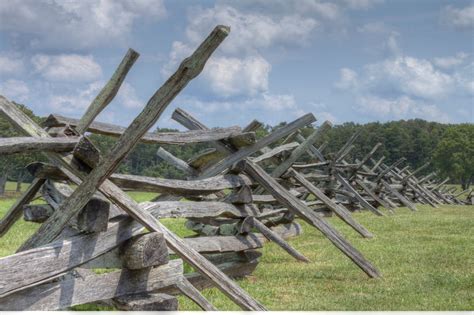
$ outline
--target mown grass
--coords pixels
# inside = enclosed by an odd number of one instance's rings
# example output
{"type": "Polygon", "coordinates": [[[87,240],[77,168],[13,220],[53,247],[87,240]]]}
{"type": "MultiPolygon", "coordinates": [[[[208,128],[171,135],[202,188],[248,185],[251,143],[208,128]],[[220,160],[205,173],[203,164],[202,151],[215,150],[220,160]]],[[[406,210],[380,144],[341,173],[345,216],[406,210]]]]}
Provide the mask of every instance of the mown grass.
{"type": "MultiPolygon", "coordinates": [[[[355,218],[374,234],[376,238],[368,240],[360,237],[337,218],[329,218],[330,222],[383,273],[383,279],[370,279],[344,256],[315,229],[301,221],[305,233],[289,242],[311,260],[310,264],[296,262],[275,244],[266,244],[261,261],[253,275],[238,282],[245,290],[271,310],[473,310],[474,303],[474,206],[444,206],[437,209],[419,205],[419,212],[413,212],[401,207],[394,216],[377,217],[367,212],[353,214],[355,218]]],[[[10,255],[38,226],[20,220],[0,241],[0,256],[10,255]]],[[[202,292],[220,310],[235,310],[239,309],[216,289],[209,289],[202,292]]],[[[171,220],[162,220],[167,226],[181,236],[191,234],[184,227],[184,220],[171,220]]],[[[199,310],[194,304],[185,298],[179,297],[180,310],[199,310]]],[[[14,200],[0,200],[0,216],[1,218],[14,200]]],[[[130,193],[138,201],[149,200],[154,194],[130,193]]],[[[91,305],[74,308],[80,310],[104,309],[91,305]]]]}

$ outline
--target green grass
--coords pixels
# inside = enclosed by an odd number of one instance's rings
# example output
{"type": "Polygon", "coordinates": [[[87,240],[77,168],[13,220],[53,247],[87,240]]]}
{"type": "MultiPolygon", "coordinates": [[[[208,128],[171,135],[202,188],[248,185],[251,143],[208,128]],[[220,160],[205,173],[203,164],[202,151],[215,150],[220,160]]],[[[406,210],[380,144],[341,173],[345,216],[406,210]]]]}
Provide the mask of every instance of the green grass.
{"type": "MultiPolygon", "coordinates": [[[[473,310],[474,303],[474,206],[444,206],[437,209],[419,205],[419,212],[413,212],[401,207],[394,216],[378,217],[368,212],[354,214],[355,218],[375,235],[374,239],[367,240],[360,237],[337,218],[329,218],[330,222],[383,273],[383,279],[370,279],[344,256],[316,230],[303,222],[304,234],[293,239],[289,242],[312,261],[308,264],[296,262],[276,245],[270,243],[265,246],[261,262],[252,276],[238,282],[245,290],[271,310],[473,310]]],[[[0,241],[0,256],[11,254],[33,232],[37,225],[19,221],[0,241]]],[[[208,289],[202,293],[220,310],[235,310],[239,309],[216,289],[208,289]]],[[[181,236],[192,234],[184,228],[184,220],[162,220],[167,226],[181,236]]],[[[199,310],[194,304],[185,298],[179,296],[180,310],[199,310]]],[[[13,200],[0,200],[0,217],[4,215],[13,200]]],[[[138,201],[150,199],[154,194],[130,193],[138,201]]],[[[74,308],[78,310],[105,309],[91,305],[74,308]]]]}

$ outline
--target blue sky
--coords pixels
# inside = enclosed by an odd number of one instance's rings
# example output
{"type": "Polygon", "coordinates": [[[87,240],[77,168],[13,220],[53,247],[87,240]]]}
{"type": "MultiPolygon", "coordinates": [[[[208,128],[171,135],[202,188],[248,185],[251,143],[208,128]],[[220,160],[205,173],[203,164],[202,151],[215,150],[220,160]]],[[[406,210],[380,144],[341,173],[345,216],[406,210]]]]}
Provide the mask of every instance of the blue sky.
{"type": "Polygon", "coordinates": [[[270,124],[292,120],[311,111],[319,121],[329,120],[337,124],[348,121],[363,122],[417,118],[448,123],[474,122],[474,1],[402,0],[351,0],[329,1],[317,0],[193,1],[127,0],[21,0],[0,1],[0,94],[31,107],[37,115],[56,113],[79,118],[94,97],[111,75],[130,46],[142,54],[127,77],[117,97],[98,118],[102,121],[128,125],[154,92],[217,24],[230,25],[231,33],[209,61],[201,75],[190,83],[168,108],[157,123],[159,127],[178,128],[169,116],[177,106],[189,111],[210,126],[245,125],[255,118],[270,124]]]}

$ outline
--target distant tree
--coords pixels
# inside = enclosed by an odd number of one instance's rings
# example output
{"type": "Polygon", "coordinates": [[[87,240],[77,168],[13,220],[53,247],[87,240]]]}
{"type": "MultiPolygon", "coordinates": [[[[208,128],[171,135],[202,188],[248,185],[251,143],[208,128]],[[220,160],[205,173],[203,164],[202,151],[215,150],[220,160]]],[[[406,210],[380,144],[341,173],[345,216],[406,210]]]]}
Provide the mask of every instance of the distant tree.
{"type": "Polygon", "coordinates": [[[463,189],[468,189],[470,185],[474,180],[474,124],[461,124],[459,125],[453,125],[446,130],[437,146],[433,156],[434,163],[443,175],[448,176],[452,179],[456,180],[461,183],[463,189]]]}

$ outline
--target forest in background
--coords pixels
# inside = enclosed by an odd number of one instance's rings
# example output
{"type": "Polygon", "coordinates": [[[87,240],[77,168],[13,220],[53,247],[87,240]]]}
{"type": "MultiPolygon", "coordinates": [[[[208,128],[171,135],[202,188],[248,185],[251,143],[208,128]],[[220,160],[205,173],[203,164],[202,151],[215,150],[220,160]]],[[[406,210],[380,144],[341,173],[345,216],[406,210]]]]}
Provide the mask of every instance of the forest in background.
{"type": "MultiPolygon", "coordinates": [[[[444,124],[417,119],[386,122],[386,123],[375,122],[364,124],[359,124],[351,122],[336,125],[322,137],[315,142],[318,146],[325,142],[329,143],[323,152],[336,152],[357,130],[362,129],[361,133],[355,143],[355,147],[348,156],[348,160],[360,159],[373,148],[376,143],[381,142],[382,146],[378,150],[374,157],[376,159],[384,155],[385,163],[389,165],[403,157],[407,159],[406,163],[415,169],[430,160],[430,166],[424,170],[423,175],[436,170],[440,177],[451,177],[451,183],[460,184],[464,187],[468,187],[474,180],[474,124],[444,124]]],[[[123,162],[118,170],[120,173],[179,179],[183,177],[183,173],[160,159],[156,154],[160,144],[138,144],[123,162]]],[[[29,182],[33,178],[23,169],[26,165],[34,161],[46,161],[41,154],[15,154],[17,155],[0,156],[0,195],[2,195],[7,180],[19,182],[29,182]]],[[[193,144],[191,145],[162,145],[164,149],[185,161],[209,146],[205,144],[193,144]]],[[[102,152],[107,152],[115,142],[116,138],[94,134],[89,137],[102,152]]],[[[0,137],[21,136],[8,121],[0,117],[0,137]]],[[[256,137],[260,138],[287,123],[283,122],[275,126],[266,125],[257,130],[256,137]]],[[[40,123],[43,119],[34,115],[25,105],[16,104],[36,122],[40,123]]],[[[302,132],[305,137],[312,132],[314,128],[304,128],[302,132]]],[[[155,132],[174,131],[178,130],[158,128],[155,132]]]]}

